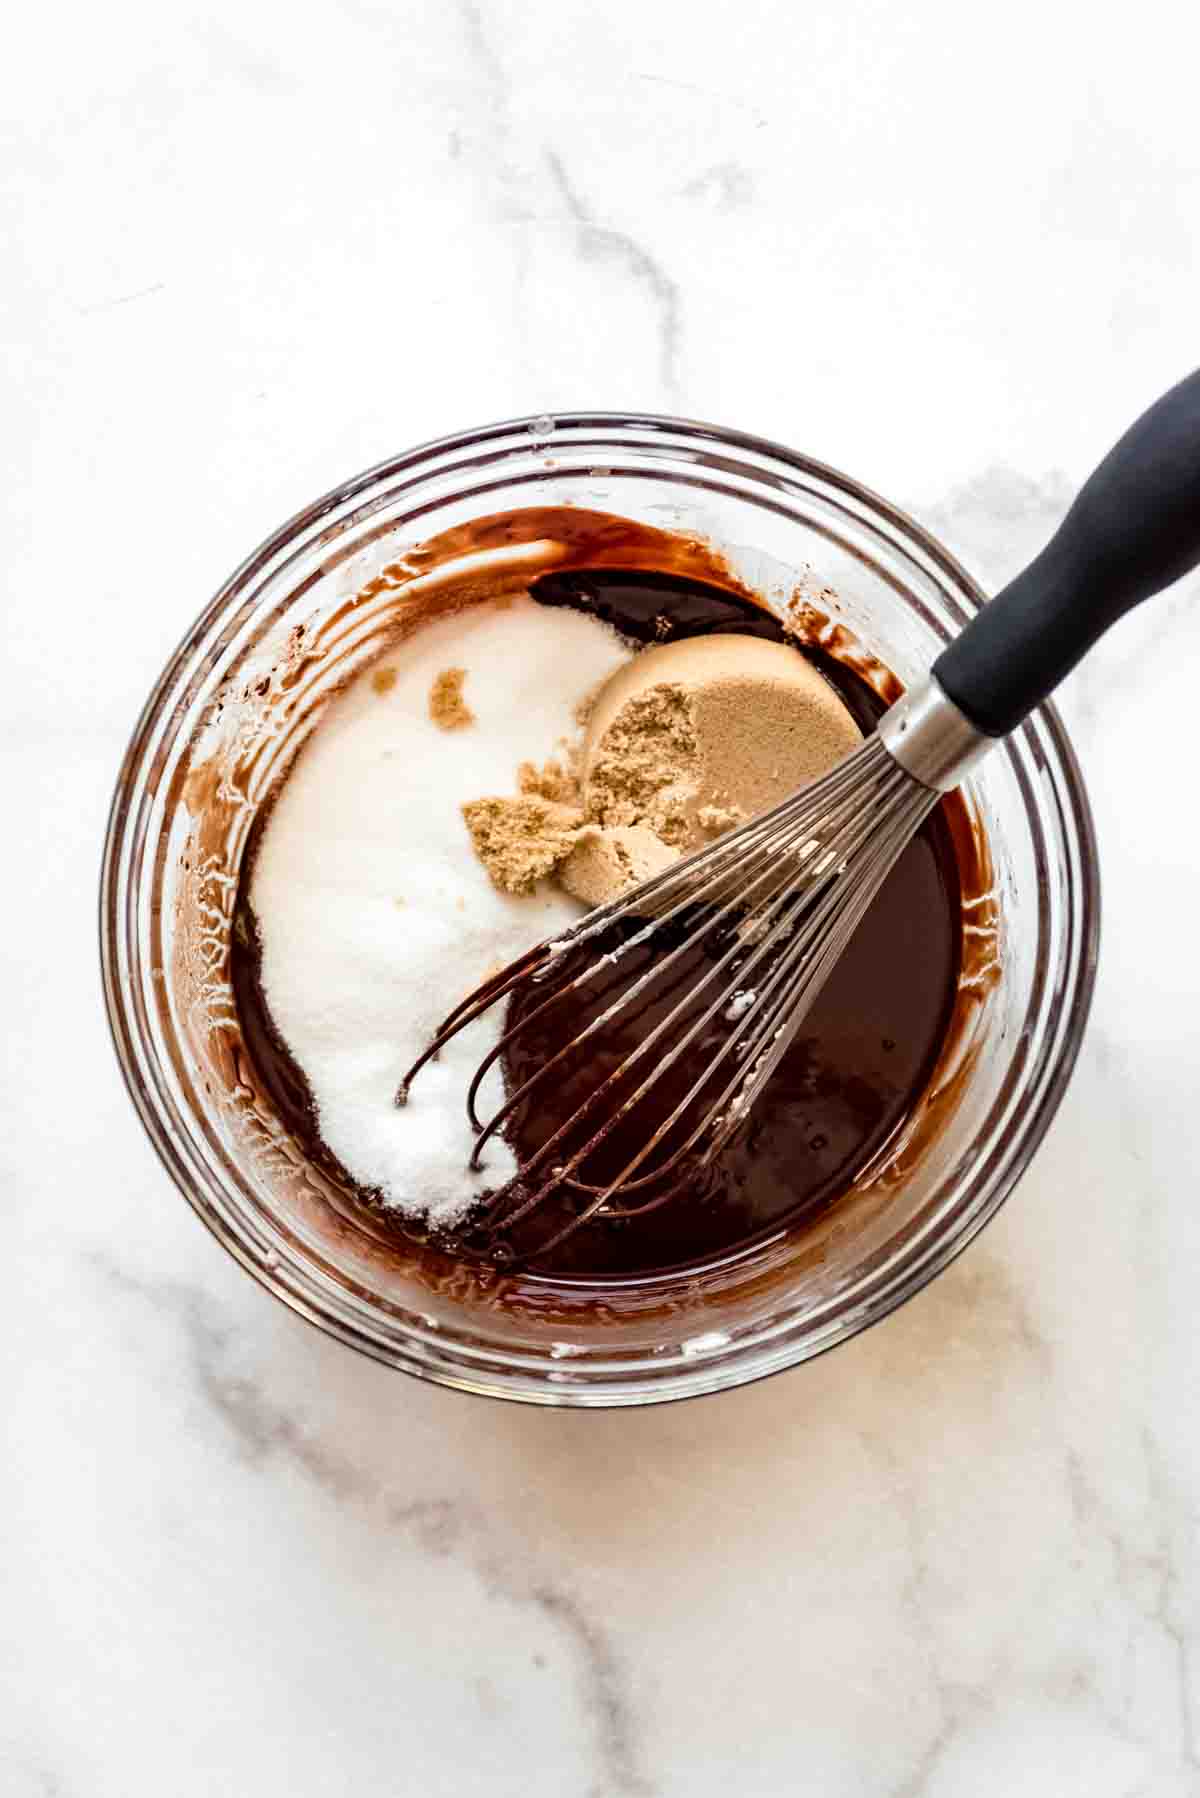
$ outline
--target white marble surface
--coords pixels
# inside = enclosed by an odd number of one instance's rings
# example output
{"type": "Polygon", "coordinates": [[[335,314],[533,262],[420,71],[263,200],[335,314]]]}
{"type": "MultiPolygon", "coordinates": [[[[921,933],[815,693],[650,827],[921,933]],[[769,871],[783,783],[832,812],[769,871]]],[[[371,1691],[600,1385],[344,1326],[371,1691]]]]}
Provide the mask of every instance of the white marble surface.
{"type": "Polygon", "coordinates": [[[159,1170],[119,1084],[100,1009],[92,913],[104,812],[127,729],[165,655],[222,576],[274,524],[321,489],[399,446],[472,422],[575,403],[677,410],[771,433],[852,469],[942,531],[986,579],[1002,578],[1043,538],[1090,459],[1154,393],[1196,362],[1200,296],[1199,29],[1178,0],[1127,7],[749,0],[734,9],[684,0],[355,0],[342,6],[112,4],[22,7],[2,63],[4,684],[0,739],[11,854],[2,893],[5,1076],[0,1091],[6,1274],[0,1551],[0,1790],[6,1798],[205,1798],[219,1793],[370,1798],[776,1798],[1185,1798],[1200,1791],[1199,1156],[1194,698],[1200,667],[1200,583],[1119,630],[1064,698],[1095,797],[1106,878],[1106,940],[1094,1019],[1076,1080],[1042,1154],[999,1219],[947,1275],[879,1329],[808,1368],[734,1395],[643,1415],[543,1415],[425,1389],[354,1357],[272,1304],[210,1241],[159,1170]]]}

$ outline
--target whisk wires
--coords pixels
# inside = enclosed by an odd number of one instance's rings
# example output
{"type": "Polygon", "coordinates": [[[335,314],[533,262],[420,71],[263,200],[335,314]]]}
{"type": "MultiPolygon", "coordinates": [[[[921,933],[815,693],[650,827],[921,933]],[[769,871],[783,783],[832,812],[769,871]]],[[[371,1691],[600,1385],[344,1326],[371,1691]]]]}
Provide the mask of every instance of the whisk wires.
{"type": "Polygon", "coordinates": [[[523,955],[460,1002],[399,1085],[396,1103],[403,1104],[420,1069],[455,1035],[493,1006],[508,1002],[507,1024],[477,1070],[466,1094],[467,1114],[476,1139],[470,1166],[480,1168],[487,1145],[626,1022],[654,995],[659,1013],[609,1071],[603,1065],[578,1105],[483,1203],[468,1238],[485,1253],[513,1252],[514,1234],[558,1194],[570,1195],[574,1207],[547,1237],[519,1252],[543,1256],[595,1217],[632,1218],[659,1208],[697,1180],[747,1118],[901,850],[937,801],[871,737],[825,777],[523,955]],[[587,1022],[509,1091],[491,1117],[480,1118],[482,1084],[495,1065],[511,1069],[515,1048],[558,1007],[588,1010],[587,1022]],[[615,1172],[594,1170],[618,1128],[637,1116],[636,1148],[615,1172]]]}

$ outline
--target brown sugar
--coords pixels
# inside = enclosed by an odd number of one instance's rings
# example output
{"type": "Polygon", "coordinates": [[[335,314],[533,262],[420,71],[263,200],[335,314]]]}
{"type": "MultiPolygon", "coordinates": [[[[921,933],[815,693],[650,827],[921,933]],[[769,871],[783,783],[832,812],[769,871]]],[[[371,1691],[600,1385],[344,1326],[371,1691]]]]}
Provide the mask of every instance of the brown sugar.
{"type": "Polygon", "coordinates": [[[517,797],[486,797],[463,804],[462,810],[475,851],[496,887],[513,894],[528,894],[568,856],[576,842],[585,819],[578,808],[525,793],[517,797]]]}
{"type": "Polygon", "coordinates": [[[665,844],[646,824],[628,826],[602,827],[588,824],[579,834],[577,841],[555,872],[556,878],[565,890],[589,907],[605,904],[641,882],[663,871],[678,859],[680,851],[665,844]]]}
{"type": "Polygon", "coordinates": [[[699,807],[696,814],[697,822],[703,831],[716,835],[746,820],[746,813],[738,806],[729,805],[707,804],[699,807]]]}
{"type": "Polygon", "coordinates": [[[721,633],[645,649],[589,697],[584,746],[567,744],[542,766],[524,761],[517,771],[518,798],[484,798],[462,808],[477,852],[497,887],[526,894],[548,875],[589,907],[604,904],[671,866],[680,854],[761,813],[832,765],[860,740],[858,729],[836,693],[810,664],[785,645],[721,633]]]}
{"type": "Polygon", "coordinates": [[[438,674],[432,686],[429,697],[429,713],[436,726],[445,731],[458,730],[474,723],[475,715],[464,699],[462,691],[467,671],[460,667],[450,667],[438,674]]]}
{"type": "Polygon", "coordinates": [[[696,789],[698,745],[692,706],[683,687],[666,681],[631,696],[607,724],[595,753],[587,762],[586,803],[590,819],[608,826],[647,825],[665,844],[680,844],[688,834],[688,802],[696,789]]]}
{"type": "Polygon", "coordinates": [[[380,695],[384,695],[394,687],[398,678],[397,669],[393,666],[383,666],[375,670],[372,675],[372,685],[375,692],[380,695]]]}
{"type": "Polygon", "coordinates": [[[687,849],[702,846],[723,830],[763,812],[834,765],[860,741],[860,733],[835,690],[812,665],[787,645],[734,634],[719,633],[650,647],[624,665],[599,693],[588,725],[580,784],[588,817],[607,824],[647,823],[663,841],[687,849]]]}
{"type": "Polygon", "coordinates": [[[556,803],[577,805],[579,801],[578,783],[573,773],[558,760],[551,757],[540,768],[531,761],[522,762],[517,770],[518,787],[521,794],[540,797],[556,803]]]}

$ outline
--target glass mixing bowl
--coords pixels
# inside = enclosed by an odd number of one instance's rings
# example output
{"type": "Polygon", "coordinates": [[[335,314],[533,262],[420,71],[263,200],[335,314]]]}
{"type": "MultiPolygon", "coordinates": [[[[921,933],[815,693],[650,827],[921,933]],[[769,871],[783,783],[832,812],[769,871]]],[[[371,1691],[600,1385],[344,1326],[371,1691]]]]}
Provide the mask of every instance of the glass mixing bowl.
{"type": "Polygon", "coordinates": [[[101,947],[107,1008],[124,1077],[150,1137],[181,1192],[220,1241],[268,1290],[335,1337],[400,1370],[465,1391],[560,1406],[639,1405],[724,1389],[806,1360],[884,1316],[946,1266],[996,1211],[1031,1158],[1060,1101],[1078,1050],[1092,992],[1099,922],[1097,868],[1089,810],[1076,761],[1054,709],[1045,705],[973,776],[967,796],[990,849],[999,940],[998,973],[980,987],[970,1027],[925,1099],[926,1128],[810,1228],[709,1269],[666,1274],[614,1292],[606,1308],[576,1306],[553,1282],[508,1303],[502,1286],[451,1272],[432,1279],[419,1258],[402,1255],[314,1169],[252,1086],[228,979],[228,946],[239,867],[253,821],[326,696],[379,649],[405,597],[378,577],[385,566],[420,571],[422,543],[486,515],[567,504],[706,539],[774,607],[806,594],[846,642],[858,642],[907,681],[925,669],[985,597],[954,559],[910,518],[842,474],[780,446],[732,431],[660,417],[583,413],[500,424],[408,451],[335,489],[280,528],[231,576],[170,659],[136,727],[116,787],[101,877],[101,947]]]}

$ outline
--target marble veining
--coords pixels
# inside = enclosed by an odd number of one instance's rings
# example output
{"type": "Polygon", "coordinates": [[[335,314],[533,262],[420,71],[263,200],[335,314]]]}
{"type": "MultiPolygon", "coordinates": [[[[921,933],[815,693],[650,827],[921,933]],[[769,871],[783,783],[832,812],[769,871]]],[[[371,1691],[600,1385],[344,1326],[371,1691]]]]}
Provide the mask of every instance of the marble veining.
{"type": "Polygon", "coordinates": [[[1192,947],[1200,846],[1193,820],[1200,578],[1123,623],[1064,687],[1060,703],[1092,795],[1104,877],[1103,952],[1093,1017],[1071,1088],[1033,1166],[984,1236],[886,1323],[807,1368],[724,1397],[649,1413],[545,1415],[422,1387],[355,1356],[276,1306],[200,1229],[153,1157],[118,1078],[98,999],[93,908],[104,817],[129,729],[166,657],[232,566],[312,496],[403,446],[490,419],[577,407],[678,411],[794,443],[907,506],[993,590],[1037,553],[1092,462],[1144,403],[1195,363],[1200,296],[1200,159],[1193,91],[1200,22],[1171,0],[1147,0],[1135,17],[1014,1],[997,31],[951,0],[891,12],[856,0],[720,8],[575,0],[352,0],[337,10],[120,0],[99,11],[28,10],[4,60],[6,301],[0,430],[6,676],[0,762],[13,853],[0,901],[6,1057],[0,1111],[6,1266],[0,1381],[0,1793],[5,1798],[630,1798],[1200,1798],[1200,1341],[1194,1306],[1200,1255],[1200,966],[1192,947]]]}
{"type": "MultiPolygon", "coordinates": [[[[116,1295],[140,1300],[184,1334],[197,1396],[229,1437],[237,1454],[256,1468],[277,1457],[286,1460],[336,1502],[367,1508],[390,1536],[403,1535],[415,1551],[435,1559],[457,1557],[470,1568],[487,1598],[529,1607],[566,1645],[576,1665],[580,1705],[592,1725],[597,1797],[647,1798],[657,1790],[641,1770],[635,1706],[625,1665],[609,1633],[565,1583],[533,1567],[516,1568],[490,1540],[486,1514],[472,1500],[459,1497],[406,1498],[384,1489],[372,1475],[306,1429],[297,1416],[276,1402],[257,1379],[230,1367],[233,1330],[209,1295],[188,1282],[135,1278],[99,1252],[88,1258],[98,1278],[116,1295]]],[[[486,1676],[477,1676],[487,1691],[486,1676]]]]}
{"type": "Polygon", "coordinates": [[[662,389],[672,402],[678,401],[681,316],[680,292],[654,256],[628,233],[594,221],[568,177],[563,160],[557,151],[547,150],[546,161],[552,180],[576,233],[580,255],[584,263],[613,262],[648,295],[656,320],[662,389]]]}

